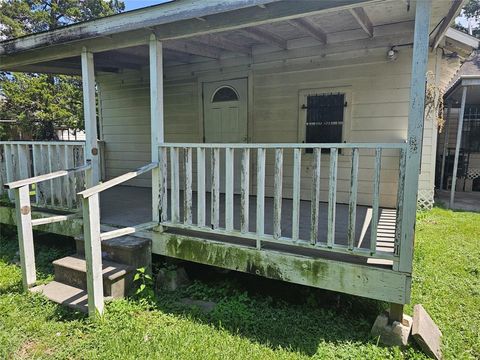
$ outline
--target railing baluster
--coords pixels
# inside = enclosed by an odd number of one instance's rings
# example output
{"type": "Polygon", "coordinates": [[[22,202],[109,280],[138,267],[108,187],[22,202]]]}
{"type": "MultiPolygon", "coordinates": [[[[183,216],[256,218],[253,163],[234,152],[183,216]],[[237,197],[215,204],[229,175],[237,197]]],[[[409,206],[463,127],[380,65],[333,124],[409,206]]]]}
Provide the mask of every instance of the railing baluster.
{"type": "Polygon", "coordinates": [[[171,219],[172,223],[179,223],[179,216],[180,212],[179,205],[179,148],[171,148],[170,154],[171,166],[171,219]]]}
{"type": "Polygon", "coordinates": [[[335,243],[336,204],[337,177],[338,150],[337,148],[330,148],[330,162],[329,185],[328,208],[328,224],[327,243],[328,247],[333,247],[335,243]]]}
{"type": "Polygon", "coordinates": [[[301,180],[301,149],[294,149],[293,177],[293,181],[292,212],[292,237],[293,241],[297,241],[299,238],[299,233],[300,211],[300,202],[301,180]]]}
{"type": "Polygon", "coordinates": [[[378,228],[379,212],[379,200],[380,186],[381,168],[382,148],[376,148],[375,153],[375,163],[374,180],[372,198],[372,216],[371,231],[370,250],[373,255],[376,251],[377,233],[378,228]]]}
{"type": "MultiPolygon", "coordinates": [[[[70,174],[65,177],[65,188],[66,204],[69,209],[73,208],[74,199],[73,195],[75,192],[73,181],[73,176],[74,175],[70,174]]],[[[73,155],[71,150],[71,146],[67,145],[62,146],[64,150],[65,168],[69,169],[74,167],[73,160],[73,155]]]]}
{"type": "Polygon", "coordinates": [[[234,199],[234,148],[226,148],[225,151],[225,226],[227,231],[232,231],[234,227],[234,209],[233,205],[234,199]]]}
{"type": "Polygon", "coordinates": [[[241,209],[240,228],[242,233],[249,232],[249,179],[250,157],[250,149],[244,148],[242,153],[241,176],[241,209]]]}
{"type": "Polygon", "coordinates": [[[315,245],[317,243],[318,235],[319,215],[320,197],[320,190],[321,168],[321,148],[314,148],[313,167],[312,181],[311,196],[311,219],[310,240],[312,245],[315,245]]]}
{"type": "Polygon", "coordinates": [[[5,145],[0,143],[0,196],[3,195],[4,191],[5,191],[3,186],[6,182],[7,184],[6,175],[6,171],[5,164],[6,166],[5,157],[5,145]]]}
{"type": "MultiPolygon", "coordinates": [[[[52,157],[53,155],[52,147],[49,143],[47,146],[47,153],[48,169],[48,173],[53,172],[53,165],[52,163],[53,161],[52,157]]],[[[54,184],[54,180],[49,180],[50,192],[50,201],[52,206],[55,206],[55,197],[54,184]]]]}
{"type": "Polygon", "coordinates": [[[273,235],[275,239],[280,238],[282,233],[281,229],[282,221],[281,223],[282,205],[282,196],[283,174],[283,149],[275,149],[275,158],[274,181],[274,203],[273,226],[273,235]]]}
{"type": "Polygon", "coordinates": [[[29,161],[29,157],[30,159],[28,148],[28,144],[21,144],[17,145],[18,163],[19,179],[25,179],[29,177],[30,177],[29,172],[30,166],[29,161]]]}
{"type": "Polygon", "coordinates": [[[166,147],[161,147],[159,151],[159,163],[160,161],[159,168],[160,172],[159,177],[160,184],[159,195],[160,196],[159,203],[160,208],[159,213],[161,222],[166,222],[168,219],[168,152],[166,147]]]}
{"type": "Polygon", "coordinates": [[[353,148],[352,152],[351,179],[350,184],[349,212],[349,219],[347,236],[348,242],[348,247],[351,251],[354,248],[356,224],[356,210],[357,204],[358,182],[359,151],[359,148],[353,148]]]}
{"type": "Polygon", "coordinates": [[[213,148],[211,156],[211,205],[211,226],[213,230],[219,228],[220,199],[220,148],[213,148]]]}
{"type": "Polygon", "coordinates": [[[197,225],[201,227],[205,227],[205,149],[198,147],[197,150],[197,225]]]}
{"type": "MultiPolygon", "coordinates": [[[[265,194],[265,160],[266,150],[263,148],[258,148],[257,151],[257,200],[256,223],[256,231],[258,236],[264,236],[264,212],[265,202],[264,198],[265,194]]],[[[259,238],[257,238],[257,248],[260,249],[261,247],[261,242],[259,238]]]]}
{"type": "MultiPolygon", "coordinates": [[[[406,156],[406,151],[403,149],[400,150],[399,167],[399,173],[397,195],[396,218],[395,241],[395,246],[394,251],[395,255],[399,255],[399,247],[401,239],[401,229],[403,209],[404,189],[405,174],[406,156]]],[[[398,270],[398,261],[394,265],[394,270],[398,270]]]]}
{"type": "Polygon", "coordinates": [[[185,176],[184,199],[184,222],[187,224],[192,224],[192,148],[184,148],[184,160],[185,176]]]}
{"type": "MultiPolygon", "coordinates": [[[[60,207],[63,207],[64,203],[64,192],[65,194],[64,188],[62,185],[62,178],[57,178],[55,182],[57,190],[56,193],[57,198],[57,202],[60,207]]],[[[65,166],[62,155],[63,155],[60,149],[60,145],[55,145],[56,166],[55,170],[60,170],[65,169],[65,166]]]]}
{"type": "MultiPolygon", "coordinates": [[[[5,150],[4,148],[5,153],[6,169],[6,179],[7,183],[15,180],[14,175],[13,163],[12,148],[13,145],[5,144],[5,150]]],[[[12,190],[8,190],[9,199],[14,200],[14,193],[12,190]]]]}

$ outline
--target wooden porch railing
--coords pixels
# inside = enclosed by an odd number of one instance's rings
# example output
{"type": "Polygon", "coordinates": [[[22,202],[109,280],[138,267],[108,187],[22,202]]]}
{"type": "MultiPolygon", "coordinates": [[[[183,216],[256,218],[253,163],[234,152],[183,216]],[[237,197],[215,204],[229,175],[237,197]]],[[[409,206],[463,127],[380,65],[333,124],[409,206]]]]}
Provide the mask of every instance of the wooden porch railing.
{"type": "MultiPolygon", "coordinates": [[[[33,227],[51,223],[59,222],[69,220],[77,214],[67,215],[56,215],[45,218],[32,219],[30,186],[34,184],[41,184],[50,181],[71,176],[80,172],[88,171],[91,168],[90,163],[79,167],[70,169],[57,171],[4,184],[3,187],[14,194],[16,215],[16,221],[19,243],[23,287],[26,290],[35,284],[36,280],[36,271],[34,250],[33,237],[33,227]]],[[[19,151],[25,150],[20,147],[19,151]]]]}
{"type": "Polygon", "coordinates": [[[371,144],[361,143],[353,144],[342,143],[338,144],[163,144],[159,146],[160,170],[160,222],[162,226],[254,240],[258,249],[268,243],[274,243],[391,261],[398,262],[398,247],[401,219],[396,216],[395,243],[391,251],[378,250],[380,206],[382,162],[388,162],[392,173],[391,162],[396,163],[394,177],[397,214],[401,214],[403,192],[406,144],[371,144]],[[360,177],[359,172],[361,162],[365,178],[365,162],[369,162],[368,179],[362,178],[362,195],[365,199],[365,186],[369,187],[371,214],[369,247],[362,247],[355,240],[360,177]],[[336,234],[336,219],[338,184],[340,180],[343,184],[348,183],[348,207],[346,239],[339,240],[336,234]],[[310,228],[306,236],[300,232],[300,204],[303,199],[311,200],[309,206],[310,228]],[[291,199],[291,234],[282,234],[282,206],[286,198],[291,199]],[[327,232],[326,241],[319,241],[320,204],[322,200],[327,202],[327,232]],[[267,196],[273,198],[272,230],[270,234],[265,233],[265,200],[267,196]],[[250,195],[256,196],[255,228],[250,224],[250,195]],[[234,205],[235,192],[240,195],[240,209],[234,205]],[[321,189],[321,174],[328,170],[328,179],[323,178],[323,184],[321,189]],[[343,178],[339,179],[338,172],[341,157],[343,178]],[[206,209],[208,192],[210,197],[210,209],[206,209]],[[224,209],[223,225],[221,228],[221,208],[224,209]],[[220,207],[221,193],[224,194],[224,205],[220,207]],[[206,222],[206,213],[210,210],[210,222],[206,222]],[[255,177],[249,177],[252,170],[256,171],[255,177]],[[210,165],[207,161],[207,152],[210,152],[210,165]],[[194,214],[194,200],[196,200],[196,214],[194,214]],[[344,170],[347,162],[350,170],[344,170]],[[257,193],[249,194],[255,188],[257,193]],[[305,171],[306,166],[310,167],[310,171],[305,171]],[[250,184],[253,179],[255,187],[250,184]],[[345,178],[346,171],[350,175],[345,178]]]}
{"type": "Polygon", "coordinates": [[[151,222],[118,229],[102,233],[100,225],[100,193],[106,190],[123,183],[158,167],[158,163],[154,162],[105,182],[87,189],[79,193],[82,199],[85,253],[87,272],[88,310],[90,316],[103,313],[104,305],[103,286],[101,241],[115,238],[131,234],[141,230],[146,230],[154,227],[159,224],[151,222]]]}
{"type": "MultiPolygon", "coordinates": [[[[29,141],[9,141],[0,143],[0,196],[3,192],[3,185],[19,180],[51,173],[60,170],[78,167],[85,164],[84,149],[84,142],[78,141],[63,141],[51,142],[29,141]]],[[[45,208],[52,208],[73,210],[79,208],[76,193],[84,188],[85,181],[83,172],[70,173],[66,176],[53,178],[37,184],[35,188],[31,189],[34,194],[33,205],[45,208]]],[[[10,200],[14,201],[14,194],[13,190],[7,190],[10,200]]]]}

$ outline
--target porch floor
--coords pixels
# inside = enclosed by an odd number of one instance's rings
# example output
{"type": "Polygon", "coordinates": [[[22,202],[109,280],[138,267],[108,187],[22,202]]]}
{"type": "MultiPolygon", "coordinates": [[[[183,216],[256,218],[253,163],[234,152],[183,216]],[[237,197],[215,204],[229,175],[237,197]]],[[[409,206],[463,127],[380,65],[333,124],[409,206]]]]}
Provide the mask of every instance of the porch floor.
{"type": "MultiPolygon", "coordinates": [[[[127,186],[118,186],[101,193],[101,223],[106,225],[119,226],[132,226],[151,221],[151,189],[127,186]]],[[[267,244],[268,248],[307,256],[329,258],[336,260],[366,264],[374,266],[391,267],[391,261],[372,259],[356,256],[332,253],[323,251],[278,244],[267,244]]],[[[394,209],[382,209],[380,211],[377,240],[377,250],[393,252],[395,231],[396,213],[394,209]]],[[[370,226],[372,215],[372,208],[365,206],[357,206],[355,242],[357,246],[366,249],[370,248],[370,226]]],[[[336,209],[335,234],[335,244],[347,245],[348,213],[348,204],[337,204],[336,209]]],[[[299,238],[303,240],[308,240],[310,236],[310,201],[301,201],[299,238]]],[[[291,237],[292,211],[292,199],[283,199],[282,206],[282,236],[291,237]]],[[[318,242],[327,243],[327,203],[320,203],[318,242]]],[[[273,198],[265,198],[265,234],[273,234],[273,198]]],[[[241,245],[254,245],[253,240],[234,238],[234,239],[214,234],[207,234],[209,239],[234,243],[241,245]]],[[[250,231],[255,232],[256,210],[256,196],[250,196],[249,219],[250,231]]],[[[235,195],[234,202],[234,229],[240,229],[240,195],[235,195]]],[[[225,201],[222,193],[220,201],[220,227],[224,228],[225,218],[225,201]]],[[[210,224],[210,194],[206,195],[206,224],[210,224]]],[[[195,225],[197,212],[196,193],[193,193],[193,222],[195,225]]],[[[180,194],[180,203],[183,203],[182,194],[180,194]]],[[[175,232],[183,233],[183,231],[175,230],[175,232]]],[[[196,232],[195,236],[202,237],[196,232]]],[[[179,215],[183,218],[183,212],[179,215]]]]}

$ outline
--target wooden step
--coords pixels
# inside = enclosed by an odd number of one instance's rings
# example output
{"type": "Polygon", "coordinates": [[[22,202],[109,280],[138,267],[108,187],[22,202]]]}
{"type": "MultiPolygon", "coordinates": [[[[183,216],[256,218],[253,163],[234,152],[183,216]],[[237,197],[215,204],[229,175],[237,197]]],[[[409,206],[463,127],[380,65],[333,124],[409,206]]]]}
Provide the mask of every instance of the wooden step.
{"type": "MultiPolygon", "coordinates": [[[[152,255],[151,248],[151,240],[135,236],[122,236],[117,238],[101,241],[102,257],[105,260],[116,262],[129,265],[137,269],[143,267],[150,269],[151,267],[151,259],[152,255]]],[[[85,252],[84,249],[84,242],[83,237],[75,237],[77,252],[80,256],[84,256],[85,252]]]]}
{"type": "MultiPolygon", "coordinates": [[[[133,279],[135,272],[135,268],[127,265],[107,261],[103,261],[102,265],[104,296],[110,296],[114,298],[121,298],[127,295],[128,291],[133,287],[133,279]]],[[[69,256],[53,261],[55,273],[55,281],[81,289],[85,290],[87,289],[86,266],[86,262],[84,258],[79,256],[69,256]]]]}
{"type": "Polygon", "coordinates": [[[30,289],[31,292],[38,293],[42,294],[50,300],[55,302],[59,304],[67,306],[75,310],[80,311],[86,313],[88,312],[88,305],[87,294],[86,290],[78,288],[55,281],[53,281],[45,285],[40,285],[30,289]]]}

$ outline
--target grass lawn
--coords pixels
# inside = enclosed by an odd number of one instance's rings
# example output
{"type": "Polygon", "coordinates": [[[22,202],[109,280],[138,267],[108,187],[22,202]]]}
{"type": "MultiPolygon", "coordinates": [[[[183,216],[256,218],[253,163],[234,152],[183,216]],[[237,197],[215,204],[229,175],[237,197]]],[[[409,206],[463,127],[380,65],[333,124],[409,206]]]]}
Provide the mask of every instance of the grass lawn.
{"type": "MultiPolygon", "coordinates": [[[[380,347],[368,333],[376,315],[387,305],[379,302],[232,273],[221,273],[194,267],[190,270],[197,273],[196,280],[189,288],[173,293],[164,293],[154,299],[136,298],[111,302],[107,305],[105,317],[94,321],[45,300],[40,296],[22,293],[20,271],[16,264],[16,241],[4,233],[0,246],[0,358],[117,359],[248,359],[425,359],[424,355],[415,347],[405,349],[380,347]],[[217,305],[214,310],[208,313],[180,304],[178,300],[187,297],[215,301],[217,305]]],[[[447,211],[438,208],[418,216],[412,304],[421,302],[444,333],[443,350],[446,359],[480,359],[480,214],[447,211]]],[[[51,260],[73,251],[73,244],[68,243],[54,249],[48,239],[37,241],[37,262],[40,279],[47,280],[52,277],[51,260]]],[[[410,306],[405,310],[411,314],[412,310],[410,306]]]]}

